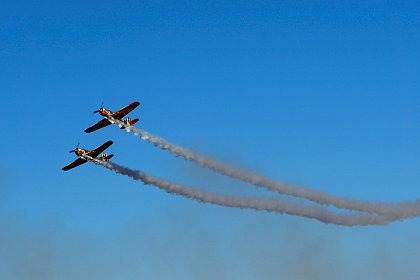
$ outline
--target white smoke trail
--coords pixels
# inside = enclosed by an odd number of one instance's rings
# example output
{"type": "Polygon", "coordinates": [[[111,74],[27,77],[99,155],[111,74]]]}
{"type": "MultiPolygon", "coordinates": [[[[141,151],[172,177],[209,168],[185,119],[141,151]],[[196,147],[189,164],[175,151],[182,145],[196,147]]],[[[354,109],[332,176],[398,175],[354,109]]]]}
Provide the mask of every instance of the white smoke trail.
{"type": "Polygon", "coordinates": [[[245,209],[252,209],[261,211],[265,211],[304,217],[317,220],[323,223],[345,226],[357,226],[380,225],[387,224],[396,220],[390,216],[386,216],[370,214],[335,214],[321,207],[311,207],[299,204],[278,200],[260,199],[231,196],[218,194],[186,187],[182,185],[173,183],[159,178],[148,175],[143,172],[130,169],[111,162],[105,162],[91,157],[85,156],[86,159],[98,165],[102,166],[119,174],[128,176],[135,180],[143,182],[146,185],[153,185],[169,193],[183,196],[197,201],[229,207],[245,209]]]}
{"type": "Polygon", "coordinates": [[[194,162],[202,167],[210,169],[220,174],[238,179],[251,184],[284,194],[306,199],[324,205],[331,205],[339,208],[359,211],[382,215],[388,215],[404,219],[410,217],[415,217],[420,216],[420,198],[414,201],[410,201],[397,203],[373,202],[369,202],[339,197],[333,196],[328,194],[299,187],[293,187],[283,183],[276,182],[267,178],[251,172],[247,172],[220,162],[202,155],[197,154],[185,148],[175,145],[164,139],[156,136],[139,128],[133,126],[127,125],[123,122],[109,117],[112,122],[116,123],[119,127],[123,127],[126,131],[138,136],[159,148],[166,150],[178,156],[194,162]]]}

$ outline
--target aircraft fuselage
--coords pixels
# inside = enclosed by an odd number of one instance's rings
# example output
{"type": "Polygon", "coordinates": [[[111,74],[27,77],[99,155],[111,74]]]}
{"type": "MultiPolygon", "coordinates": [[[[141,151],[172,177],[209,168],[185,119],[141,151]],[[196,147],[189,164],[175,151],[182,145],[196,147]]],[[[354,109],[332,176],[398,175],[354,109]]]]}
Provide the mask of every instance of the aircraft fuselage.
{"type": "Polygon", "coordinates": [[[99,111],[100,115],[104,116],[105,117],[112,115],[112,111],[109,110],[105,108],[100,108],[99,111]]]}

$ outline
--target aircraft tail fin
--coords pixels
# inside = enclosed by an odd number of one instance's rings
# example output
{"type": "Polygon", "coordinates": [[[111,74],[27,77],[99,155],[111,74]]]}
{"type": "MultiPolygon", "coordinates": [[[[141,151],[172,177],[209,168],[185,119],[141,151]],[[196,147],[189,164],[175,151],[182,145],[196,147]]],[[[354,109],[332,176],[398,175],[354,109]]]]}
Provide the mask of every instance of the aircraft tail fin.
{"type": "MultiPolygon", "coordinates": [[[[136,119],[128,120],[129,124],[130,125],[132,126],[133,125],[139,121],[139,120],[137,117],[136,119]]],[[[120,126],[120,129],[125,129],[125,128],[124,126],[120,126]]],[[[124,122],[127,126],[127,120],[124,120],[124,122]]]]}
{"type": "Polygon", "coordinates": [[[108,161],[115,155],[111,154],[107,156],[106,157],[106,161],[108,161]]]}

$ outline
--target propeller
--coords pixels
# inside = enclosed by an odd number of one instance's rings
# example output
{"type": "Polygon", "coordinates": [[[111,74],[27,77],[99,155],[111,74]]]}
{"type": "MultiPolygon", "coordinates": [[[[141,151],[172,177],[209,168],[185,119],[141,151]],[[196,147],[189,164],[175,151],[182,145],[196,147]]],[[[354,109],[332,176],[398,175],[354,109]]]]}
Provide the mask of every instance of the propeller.
{"type": "Polygon", "coordinates": [[[75,149],[68,152],[71,153],[72,153],[76,151],[76,150],[79,146],[80,142],[79,141],[75,149]]]}
{"type": "Polygon", "coordinates": [[[95,114],[99,112],[100,112],[100,111],[103,107],[103,101],[102,101],[100,109],[93,112],[93,114],[95,114]]]}

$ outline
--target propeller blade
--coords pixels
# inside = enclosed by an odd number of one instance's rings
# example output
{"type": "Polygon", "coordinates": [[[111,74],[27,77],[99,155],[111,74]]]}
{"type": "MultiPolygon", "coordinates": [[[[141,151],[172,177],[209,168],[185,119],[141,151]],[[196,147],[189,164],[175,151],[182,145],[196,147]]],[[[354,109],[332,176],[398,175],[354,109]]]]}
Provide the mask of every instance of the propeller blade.
{"type": "Polygon", "coordinates": [[[95,114],[99,112],[99,110],[97,110],[92,113],[95,114]]]}
{"type": "Polygon", "coordinates": [[[75,150],[71,150],[70,152],[69,150],[69,153],[73,153],[74,151],[75,150]]]}

